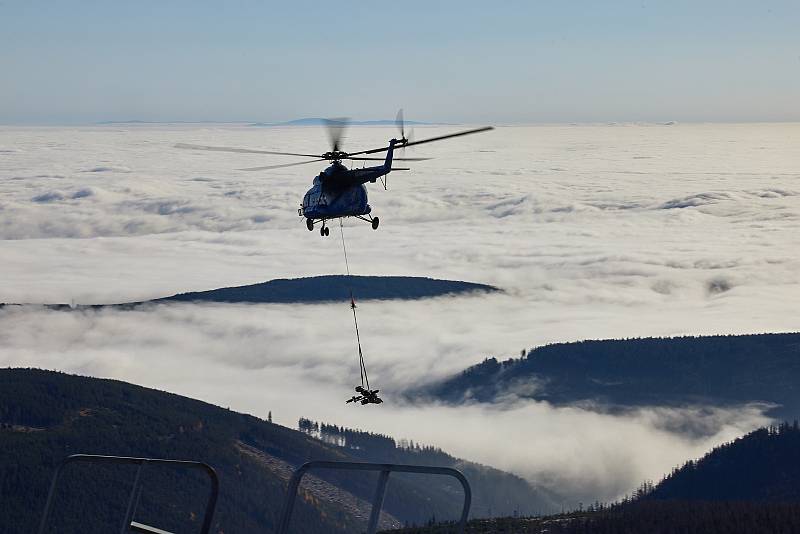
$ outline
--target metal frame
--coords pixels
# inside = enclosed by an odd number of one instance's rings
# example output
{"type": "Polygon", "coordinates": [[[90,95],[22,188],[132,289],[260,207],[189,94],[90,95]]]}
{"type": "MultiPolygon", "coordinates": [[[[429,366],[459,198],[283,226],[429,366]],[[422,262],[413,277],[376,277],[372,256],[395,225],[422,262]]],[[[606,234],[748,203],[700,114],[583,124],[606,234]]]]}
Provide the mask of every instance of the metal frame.
{"type": "MultiPolygon", "coordinates": [[[[317,219],[309,218],[312,222],[312,226],[316,226],[316,225],[321,222],[325,228],[328,220],[329,221],[336,219],[356,218],[368,223],[368,224],[372,225],[374,220],[378,218],[372,216],[371,212],[367,214],[357,215],[342,215],[333,217],[321,218],[317,219]]],[[[376,230],[378,228],[372,228],[376,230]]]]}
{"type": "MultiPolygon", "coordinates": [[[[310,218],[306,217],[306,219],[310,219],[312,221],[312,225],[315,226],[319,223],[322,222],[325,227],[327,222],[335,219],[356,218],[371,224],[376,217],[372,216],[371,211],[370,213],[361,215],[341,215],[333,217],[317,218],[310,218]]],[[[302,216],[302,212],[300,215],[302,216]]]]}
{"type": "Polygon", "coordinates": [[[361,215],[357,215],[351,216],[357,218],[371,224],[375,218],[370,214],[361,215]]]}
{"type": "Polygon", "coordinates": [[[201,534],[209,534],[219,492],[219,481],[215,470],[206,463],[193,461],[99,455],[75,454],[68,457],[61,461],[57,467],[50,486],[45,507],[37,534],[44,534],[52,506],[52,502],[58,482],[65,467],[69,464],[78,462],[93,463],[131,464],[138,466],[129,498],[125,518],[120,531],[121,534],[126,534],[130,532],[145,532],[162,533],[165,531],[134,522],[133,519],[141,493],[140,479],[144,467],[149,464],[162,465],[174,465],[191,469],[199,469],[207,474],[211,482],[211,490],[206,507],[201,530],[201,534]]]}
{"type": "Polygon", "coordinates": [[[467,480],[462,473],[453,468],[411,465],[371,463],[326,461],[312,461],[304,464],[295,470],[289,482],[285,504],[276,533],[281,534],[287,534],[299,485],[306,472],[312,469],[330,469],[360,471],[376,471],[380,473],[372,504],[369,521],[366,534],[375,534],[381,510],[390,473],[395,472],[441,475],[455,477],[461,484],[464,491],[464,502],[461,515],[457,529],[458,534],[463,534],[471,504],[471,489],[467,480]]]}

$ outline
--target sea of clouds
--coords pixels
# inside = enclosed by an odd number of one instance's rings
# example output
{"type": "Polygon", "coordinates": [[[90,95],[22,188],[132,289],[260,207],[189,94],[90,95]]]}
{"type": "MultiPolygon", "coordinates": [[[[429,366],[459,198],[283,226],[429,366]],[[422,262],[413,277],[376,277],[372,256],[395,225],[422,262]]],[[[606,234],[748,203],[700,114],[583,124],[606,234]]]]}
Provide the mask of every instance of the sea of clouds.
{"type": "MultiPolygon", "coordinates": [[[[0,366],[33,366],[123,380],[180,393],[263,417],[271,410],[276,421],[292,427],[303,416],[430,443],[467,458],[517,472],[574,502],[616,498],[647,478],[656,479],[676,465],[767,421],[758,405],[736,410],[651,408],[616,416],[582,407],[555,408],[544,403],[452,407],[401,403],[394,392],[458,371],[488,356],[509,357],[538,344],[582,339],[797,330],[796,303],[800,294],[800,127],[796,124],[598,125],[511,127],[407,150],[407,155],[437,158],[389,176],[389,191],[370,185],[370,202],[382,225],[376,233],[359,221],[344,222],[350,266],[354,274],[418,275],[496,284],[504,293],[409,302],[361,302],[359,320],[371,380],[388,401],[380,407],[343,405],[359,375],[348,304],[306,305],[161,304],[132,310],[52,311],[35,303],[100,303],[136,301],[183,292],[259,282],[275,278],[343,273],[344,267],[338,225],[326,239],[307,231],[296,209],[319,164],[255,173],[236,169],[294,161],[287,157],[178,150],[175,143],[250,147],[313,153],[327,150],[325,134],[318,128],[260,128],[237,125],[114,125],[79,128],[0,128],[0,301],[33,305],[0,309],[0,366]]],[[[395,133],[391,128],[361,127],[349,130],[345,150],[378,146],[395,133]]],[[[438,135],[455,128],[417,127],[416,138],[438,135]]]]}

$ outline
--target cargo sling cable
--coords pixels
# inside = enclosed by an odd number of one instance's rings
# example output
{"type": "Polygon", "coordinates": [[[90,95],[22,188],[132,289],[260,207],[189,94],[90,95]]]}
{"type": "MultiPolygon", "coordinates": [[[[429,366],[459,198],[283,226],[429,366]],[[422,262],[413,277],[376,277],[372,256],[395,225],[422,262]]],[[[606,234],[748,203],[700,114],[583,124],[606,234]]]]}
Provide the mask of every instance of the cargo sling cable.
{"type": "Polygon", "coordinates": [[[353,315],[358,350],[361,379],[361,385],[355,387],[356,395],[347,400],[347,403],[376,404],[382,403],[382,399],[377,396],[379,390],[371,390],[364,360],[357,320],[356,306],[352,289],[352,278],[349,267],[343,230],[343,223],[340,217],[339,222],[348,283],[348,287],[351,299],[350,305],[353,315]]]}

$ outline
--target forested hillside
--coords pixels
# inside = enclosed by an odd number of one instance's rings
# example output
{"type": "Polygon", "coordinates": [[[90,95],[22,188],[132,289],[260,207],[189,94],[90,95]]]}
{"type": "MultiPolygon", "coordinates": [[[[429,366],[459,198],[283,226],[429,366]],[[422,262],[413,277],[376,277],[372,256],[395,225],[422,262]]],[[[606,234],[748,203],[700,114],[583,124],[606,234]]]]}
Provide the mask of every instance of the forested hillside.
{"type": "MultiPolygon", "coordinates": [[[[221,483],[220,501],[215,518],[215,532],[233,533],[272,532],[285,497],[285,484],[293,468],[309,460],[358,460],[349,451],[294,430],[195,400],[120,382],[31,369],[4,369],[0,371],[0,500],[3,512],[1,521],[3,534],[29,533],[34,530],[44,505],[47,486],[56,464],[69,454],[86,453],[189,459],[207,462],[218,470],[221,483]]],[[[127,503],[127,489],[134,476],[131,471],[70,467],[66,474],[64,489],[58,496],[51,532],[64,533],[114,531],[127,503]]],[[[321,473],[302,490],[296,505],[296,532],[352,532],[364,526],[366,516],[364,500],[371,500],[376,476],[369,474],[355,476],[331,472],[321,473]]],[[[180,477],[172,471],[147,470],[141,502],[136,519],[176,533],[194,531],[201,518],[207,490],[204,479],[180,477]]],[[[432,517],[455,517],[461,507],[461,494],[432,492],[426,479],[393,479],[386,497],[384,526],[423,522],[432,517]]],[[[493,470],[492,484],[518,486],[518,478],[493,470]]],[[[483,481],[475,480],[474,487],[478,490],[483,481]]],[[[531,489],[525,497],[536,497],[531,489]]]]}
{"type": "Polygon", "coordinates": [[[800,333],[751,335],[608,340],[553,344],[532,349],[520,358],[499,361],[492,357],[447,379],[414,392],[415,397],[422,394],[447,402],[458,403],[470,400],[481,402],[494,402],[510,397],[525,397],[560,404],[589,400],[613,406],[670,405],[698,403],[733,405],[757,401],[779,404],[772,414],[779,418],[794,419],[800,412],[800,333]]]}
{"type": "Polygon", "coordinates": [[[476,292],[493,292],[499,290],[493,286],[468,282],[434,279],[426,277],[386,276],[359,276],[327,275],[293,279],[278,279],[251,285],[180,294],[160,299],[155,302],[174,301],[185,301],[263,303],[303,303],[341,301],[349,301],[351,288],[357,299],[400,299],[404,300],[426,298],[452,294],[476,292]]]}
{"type": "MultiPolygon", "coordinates": [[[[668,475],[656,486],[644,484],[634,497],[612,505],[593,504],[588,511],[542,517],[511,517],[471,521],[467,533],[497,533],[506,532],[540,534],[692,534],[715,533],[738,534],[767,534],[800,532],[800,428],[796,422],[760,429],[714,449],[699,460],[688,462],[668,475]]],[[[405,534],[443,534],[452,531],[452,525],[446,524],[404,529],[405,534]]]]}
{"type": "Polygon", "coordinates": [[[651,500],[677,499],[686,500],[706,500],[800,502],[800,429],[796,420],[793,424],[786,423],[776,426],[756,430],[732,442],[721,445],[699,460],[688,462],[671,473],[644,498],[651,500]]]}
{"type": "MultiPolygon", "coordinates": [[[[499,292],[498,288],[490,285],[461,281],[435,279],[427,277],[393,276],[362,276],[324,275],[320,276],[289,279],[277,279],[255,284],[183,293],[143,302],[116,303],[85,305],[78,303],[44,305],[48,308],[67,311],[73,309],[100,309],[108,307],[127,309],[150,303],[179,302],[214,302],[218,303],[305,304],[336,302],[349,302],[351,289],[357,300],[411,300],[463,294],[499,292]]],[[[21,305],[26,303],[0,303],[0,307],[21,305]]]]}
{"type": "MultiPolygon", "coordinates": [[[[511,517],[469,521],[465,534],[793,534],[800,531],[800,503],[707,502],[703,501],[649,501],[596,512],[585,512],[543,517],[519,518],[511,517]]],[[[392,534],[455,534],[456,530],[453,524],[433,525],[392,530],[392,534]]]]}
{"type": "MultiPolygon", "coordinates": [[[[478,517],[547,513],[557,509],[558,498],[549,496],[542,488],[533,489],[529,483],[521,478],[486,466],[456,458],[439,448],[417,444],[412,441],[398,441],[388,436],[301,419],[298,426],[300,430],[340,449],[345,453],[363,461],[426,465],[456,468],[462,472],[470,482],[472,489],[472,515],[478,517]]],[[[457,495],[463,493],[460,484],[450,477],[432,478],[425,481],[425,485],[413,490],[420,492],[420,498],[426,499],[441,493],[457,495]]],[[[401,479],[412,479],[420,475],[396,475],[401,479]]]]}

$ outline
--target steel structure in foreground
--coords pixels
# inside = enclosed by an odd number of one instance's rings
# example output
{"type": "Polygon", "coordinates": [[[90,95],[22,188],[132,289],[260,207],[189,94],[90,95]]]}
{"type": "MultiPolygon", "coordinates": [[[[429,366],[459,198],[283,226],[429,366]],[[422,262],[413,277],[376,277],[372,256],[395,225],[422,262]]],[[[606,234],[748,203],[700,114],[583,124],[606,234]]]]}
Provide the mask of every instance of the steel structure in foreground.
{"type": "Polygon", "coordinates": [[[211,483],[211,491],[207,502],[200,534],[209,534],[219,491],[219,481],[215,470],[207,464],[201,462],[178,460],[113,456],[81,454],[76,454],[65,458],[57,467],[50,486],[45,507],[37,534],[45,533],[55,491],[64,468],[69,464],[78,462],[87,463],[119,464],[138,465],[128,501],[125,517],[121,525],[120,534],[138,533],[155,534],[171,534],[163,530],[133,521],[141,492],[140,480],[145,465],[167,465],[200,470],[207,474],[211,483]]]}
{"type": "Polygon", "coordinates": [[[453,468],[410,465],[371,463],[324,461],[312,461],[304,464],[294,471],[288,486],[286,500],[276,534],[287,534],[289,525],[298,488],[303,477],[310,469],[328,469],[358,471],[376,471],[380,473],[372,504],[369,521],[366,534],[375,534],[385,495],[386,488],[390,473],[394,472],[454,476],[461,484],[464,491],[464,502],[457,530],[458,534],[463,534],[471,504],[471,490],[468,482],[462,473],[453,468]]]}

